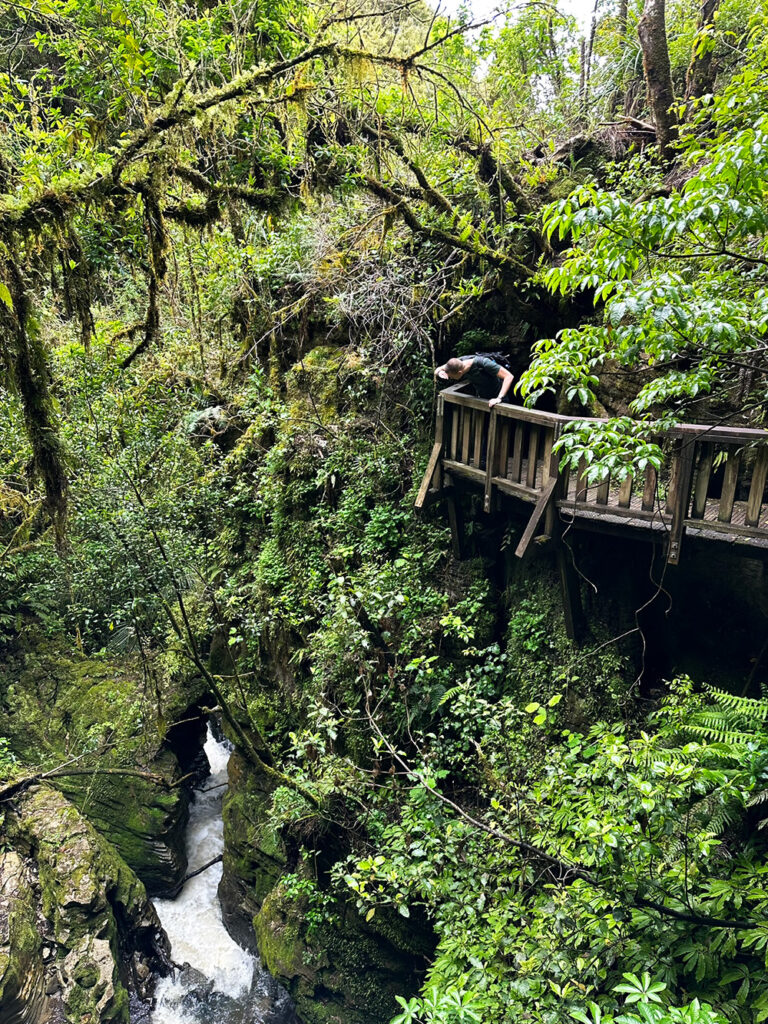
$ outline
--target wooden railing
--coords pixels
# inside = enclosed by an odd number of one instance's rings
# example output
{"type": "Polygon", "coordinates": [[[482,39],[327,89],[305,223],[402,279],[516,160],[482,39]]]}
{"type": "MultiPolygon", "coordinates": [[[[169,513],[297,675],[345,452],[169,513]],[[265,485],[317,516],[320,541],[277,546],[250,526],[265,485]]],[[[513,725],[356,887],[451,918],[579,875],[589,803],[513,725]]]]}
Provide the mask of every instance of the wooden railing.
{"type": "Polygon", "coordinates": [[[422,507],[431,491],[436,494],[459,479],[483,487],[485,512],[489,512],[497,494],[510,496],[536,505],[516,553],[524,554],[543,516],[551,523],[556,509],[583,522],[660,531],[667,537],[667,561],[678,563],[683,533],[687,532],[768,548],[768,512],[765,493],[768,474],[768,430],[700,425],[679,425],[661,440],[666,457],[659,473],[649,466],[641,479],[612,480],[610,474],[596,484],[588,484],[583,462],[575,471],[559,470],[559,458],[552,449],[567,423],[578,418],[536,411],[504,403],[489,409],[487,401],[467,394],[464,385],[454,385],[439,395],[434,446],[416,504],[422,507]]]}

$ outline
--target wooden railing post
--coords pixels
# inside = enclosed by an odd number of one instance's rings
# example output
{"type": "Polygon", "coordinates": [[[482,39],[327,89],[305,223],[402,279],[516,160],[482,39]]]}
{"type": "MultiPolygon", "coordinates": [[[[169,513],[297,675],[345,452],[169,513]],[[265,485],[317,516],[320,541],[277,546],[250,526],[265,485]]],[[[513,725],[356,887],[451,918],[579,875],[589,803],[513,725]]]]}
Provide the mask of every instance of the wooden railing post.
{"type": "Polygon", "coordinates": [[[671,506],[672,518],[668,543],[667,563],[675,566],[679,562],[684,522],[687,516],[693,467],[694,443],[693,439],[685,439],[676,446],[670,472],[670,489],[668,506],[671,506]]]}
{"type": "Polygon", "coordinates": [[[730,450],[726,458],[725,470],[718,513],[718,521],[724,523],[731,523],[741,463],[741,450],[734,451],[730,450]]]}
{"type": "Polygon", "coordinates": [[[484,509],[485,513],[490,513],[491,508],[494,468],[497,461],[496,443],[497,431],[497,415],[496,415],[495,407],[490,410],[490,418],[487,438],[486,451],[486,469],[484,499],[484,509]]]}
{"type": "Polygon", "coordinates": [[[698,464],[691,517],[697,519],[704,519],[707,499],[714,458],[713,444],[703,443],[701,447],[701,452],[698,464]]]}
{"type": "Polygon", "coordinates": [[[560,454],[553,450],[562,433],[562,424],[556,423],[551,432],[551,439],[546,447],[549,453],[548,464],[549,479],[555,478],[557,482],[552,495],[552,499],[547,508],[544,527],[545,533],[551,537],[554,535],[557,512],[556,502],[562,498],[567,484],[567,474],[559,472],[560,454]]]}
{"type": "Polygon", "coordinates": [[[765,488],[766,478],[768,474],[768,448],[762,447],[758,450],[757,458],[752,473],[752,479],[745,514],[745,525],[749,527],[758,527],[765,488]]]}

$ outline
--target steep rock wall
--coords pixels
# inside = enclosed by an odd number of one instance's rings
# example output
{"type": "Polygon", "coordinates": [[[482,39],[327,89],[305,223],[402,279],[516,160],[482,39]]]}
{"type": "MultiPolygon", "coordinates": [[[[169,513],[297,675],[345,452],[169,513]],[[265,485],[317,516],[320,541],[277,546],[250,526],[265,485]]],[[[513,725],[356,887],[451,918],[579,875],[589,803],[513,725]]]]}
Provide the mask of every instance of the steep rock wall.
{"type": "Polygon", "coordinates": [[[12,887],[8,905],[0,907],[0,1022],[7,1024],[20,1020],[111,1021],[128,1022],[130,990],[144,997],[150,995],[152,974],[168,970],[168,943],[141,881],[64,795],[47,786],[35,786],[17,798],[8,819],[7,838],[15,849],[4,856],[0,869],[12,887]]]}
{"type": "MultiPolygon", "coordinates": [[[[85,657],[61,645],[38,642],[0,666],[0,691],[11,749],[22,761],[34,750],[38,765],[60,770],[50,780],[116,848],[121,856],[143,881],[151,895],[175,892],[187,869],[184,837],[191,787],[205,767],[196,760],[204,742],[205,722],[193,703],[197,695],[194,689],[163,695],[168,709],[187,723],[167,730],[144,695],[146,688],[140,665],[132,658],[85,657]]],[[[161,680],[168,692],[176,684],[161,680]]]]}

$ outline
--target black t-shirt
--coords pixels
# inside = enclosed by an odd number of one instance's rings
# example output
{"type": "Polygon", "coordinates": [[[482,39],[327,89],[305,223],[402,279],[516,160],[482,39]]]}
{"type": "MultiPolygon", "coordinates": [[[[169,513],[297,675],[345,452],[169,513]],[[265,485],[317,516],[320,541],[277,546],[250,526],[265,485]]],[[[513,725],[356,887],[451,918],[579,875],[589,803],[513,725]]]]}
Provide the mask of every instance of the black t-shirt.
{"type": "Polygon", "coordinates": [[[487,399],[497,397],[501,386],[501,382],[498,376],[501,366],[493,360],[483,356],[475,356],[469,370],[463,375],[462,380],[471,383],[474,387],[479,397],[487,399]]]}

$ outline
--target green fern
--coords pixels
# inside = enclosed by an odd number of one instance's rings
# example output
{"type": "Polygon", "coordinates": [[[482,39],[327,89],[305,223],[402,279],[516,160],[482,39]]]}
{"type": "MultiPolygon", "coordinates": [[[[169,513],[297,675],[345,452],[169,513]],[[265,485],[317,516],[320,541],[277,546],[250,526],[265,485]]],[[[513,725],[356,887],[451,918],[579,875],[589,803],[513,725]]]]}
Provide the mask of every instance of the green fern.
{"type": "Polygon", "coordinates": [[[442,706],[450,701],[455,699],[463,689],[463,684],[459,684],[445,691],[440,697],[438,701],[438,706],[442,706]]]}
{"type": "MultiPolygon", "coordinates": [[[[768,720],[768,697],[752,698],[735,695],[714,687],[706,687],[707,705],[692,709],[688,720],[674,730],[677,739],[689,738],[721,745],[723,754],[727,753],[727,748],[741,748],[764,737],[768,720]]],[[[736,755],[737,750],[731,752],[736,755]]]]}

